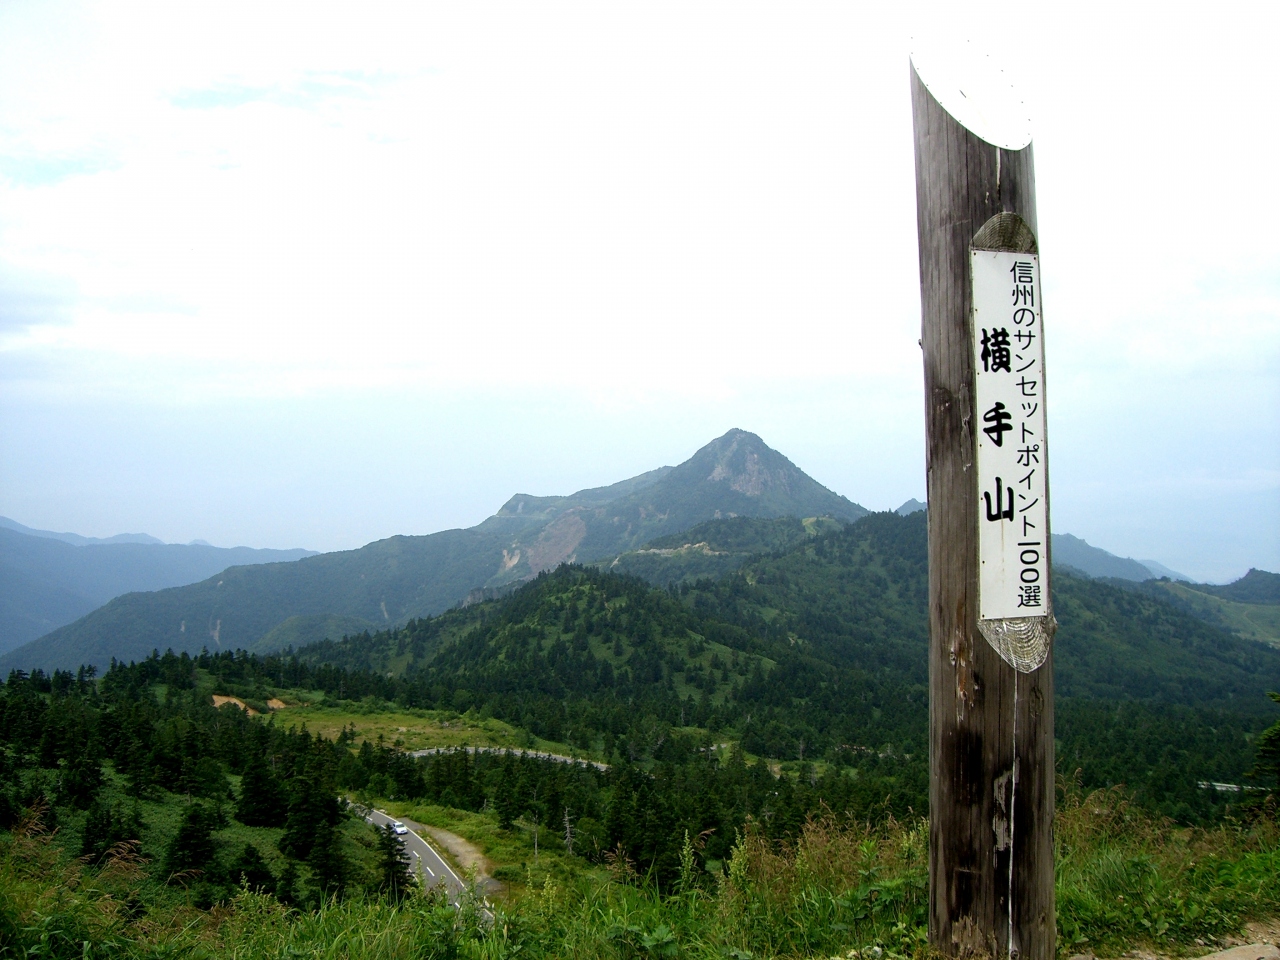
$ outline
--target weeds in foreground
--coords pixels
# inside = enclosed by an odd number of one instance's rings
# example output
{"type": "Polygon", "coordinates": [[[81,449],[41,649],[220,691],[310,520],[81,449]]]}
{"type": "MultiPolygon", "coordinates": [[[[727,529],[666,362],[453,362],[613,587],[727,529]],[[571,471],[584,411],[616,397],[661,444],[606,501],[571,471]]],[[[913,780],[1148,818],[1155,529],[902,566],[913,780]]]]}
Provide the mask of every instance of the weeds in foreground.
{"type": "MultiPolygon", "coordinates": [[[[207,911],[141,901],[141,868],[127,848],[115,851],[99,869],[66,857],[33,818],[0,840],[0,956],[168,956],[265,958],[301,956],[359,958],[629,958],[652,957],[732,958],[857,956],[887,958],[926,955],[927,825],[922,821],[860,824],[829,815],[810,820],[795,841],[779,845],[748,823],[722,873],[713,877],[700,867],[696,838],[686,838],[679,876],[668,890],[642,878],[621,852],[606,876],[548,877],[513,902],[497,908],[491,922],[473,901],[456,911],[437,896],[423,893],[396,904],[376,899],[333,900],[310,912],[288,909],[270,896],[242,891],[228,903],[207,911]]],[[[1188,830],[1136,810],[1117,789],[1086,794],[1069,785],[1060,794],[1056,826],[1060,954],[1091,950],[1111,956],[1141,944],[1172,953],[1236,933],[1244,922],[1280,913],[1280,831],[1273,820],[1188,830]]]]}
{"type": "Polygon", "coordinates": [[[1230,823],[1211,828],[1183,828],[1135,808],[1120,788],[1086,794],[1071,788],[1060,793],[1055,824],[1059,943],[1071,953],[1083,948],[1116,953],[1137,942],[1166,947],[1212,943],[1238,931],[1246,921],[1280,914],[1280,829],[1273,818],[1261,818],[1249,825],[1230,823]]]}

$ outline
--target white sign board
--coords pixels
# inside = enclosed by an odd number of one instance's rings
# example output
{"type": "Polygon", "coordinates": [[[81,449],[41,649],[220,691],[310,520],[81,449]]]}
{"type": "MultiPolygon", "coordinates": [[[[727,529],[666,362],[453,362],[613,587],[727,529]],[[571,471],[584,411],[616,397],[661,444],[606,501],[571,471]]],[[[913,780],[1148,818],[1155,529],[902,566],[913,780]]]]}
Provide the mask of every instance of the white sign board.
{"type": "Polygon", "coordinates": [[[979,562],[979,620],[1048,616],[1049,589],[1044,382],[1044,356],[1041,317],[1039,263],[1036,254],[973,250],[971,254],[972,298],[972,330],[976,383],[975,426],[978,488],[979,562]]]}

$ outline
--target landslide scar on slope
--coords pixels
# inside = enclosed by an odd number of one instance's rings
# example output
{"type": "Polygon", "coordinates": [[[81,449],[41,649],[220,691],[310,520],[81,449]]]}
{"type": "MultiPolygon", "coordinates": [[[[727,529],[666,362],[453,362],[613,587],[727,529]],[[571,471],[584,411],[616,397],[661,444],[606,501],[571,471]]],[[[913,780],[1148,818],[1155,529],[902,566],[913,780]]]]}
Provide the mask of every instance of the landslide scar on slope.
{"type": "Polygon", "coordinates": [[[566,513],[555,520],[544,529],[536,541],[526,549],[526,556],[530,570],[530,574],[535,576],[542,571],[552,569],[561,563],[572,559],[574,552],[585,536],[587,528],[583,520],[575,513],[566,513]]]}

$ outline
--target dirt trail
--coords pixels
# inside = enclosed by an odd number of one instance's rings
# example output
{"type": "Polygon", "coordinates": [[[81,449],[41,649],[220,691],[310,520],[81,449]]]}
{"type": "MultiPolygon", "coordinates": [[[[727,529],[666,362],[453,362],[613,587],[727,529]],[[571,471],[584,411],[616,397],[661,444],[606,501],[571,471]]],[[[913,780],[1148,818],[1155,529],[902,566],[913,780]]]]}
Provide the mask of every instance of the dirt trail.
{"type": "Polygon", "coordinates": [[[491,877],[493,865],[476,845],[455,834],[440,828],[405,819],[405,823],[420,834],[425,834],[446,851],[464,874],[472,874],[483,890],[490,891],[502,885],[491,877]]]}

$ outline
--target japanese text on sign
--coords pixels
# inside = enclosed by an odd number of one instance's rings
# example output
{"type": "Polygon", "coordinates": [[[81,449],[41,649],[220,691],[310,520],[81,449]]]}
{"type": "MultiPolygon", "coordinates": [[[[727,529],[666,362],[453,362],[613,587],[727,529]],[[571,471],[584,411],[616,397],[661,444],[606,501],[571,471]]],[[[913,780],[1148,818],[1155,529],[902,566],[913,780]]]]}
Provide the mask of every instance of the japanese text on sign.
{"type": "Polygon", "coordinates": [[[1038,257],[1034,254],[971,250],[973,344],[976,376],[978,511],[980,576],[979,620],[1047,616],[1048,582],[1044,366],[1038,257]]]}

